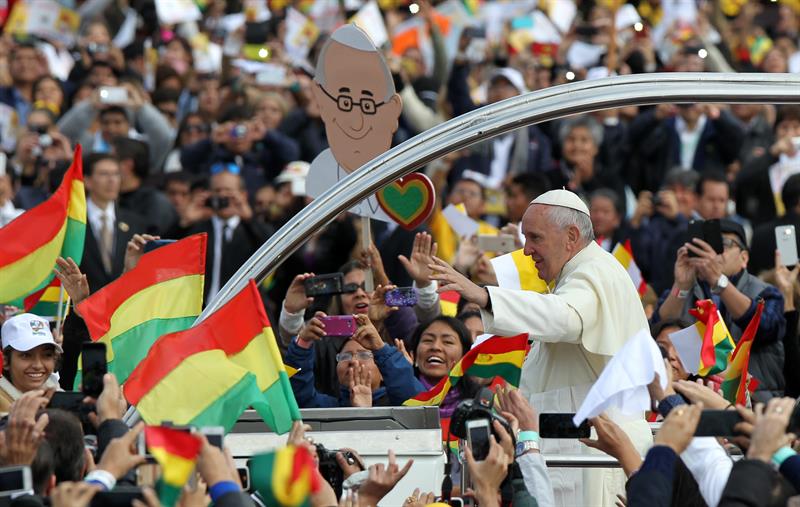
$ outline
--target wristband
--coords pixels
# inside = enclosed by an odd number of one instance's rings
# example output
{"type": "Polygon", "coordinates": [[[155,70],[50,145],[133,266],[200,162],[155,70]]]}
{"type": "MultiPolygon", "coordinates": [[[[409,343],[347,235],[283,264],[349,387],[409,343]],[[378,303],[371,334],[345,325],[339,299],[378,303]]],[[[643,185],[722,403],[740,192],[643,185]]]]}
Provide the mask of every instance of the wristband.
{"type": "Polygon", "coordinates": [[[774,453],[771,460],[776,467],[780,467],[785,460],[797,454],[793,449],[787,446],[783,446],[774,453]]]}
{"type": "Polygon", "coordinates": [[[209,488],[209,494],[213,502],[217,503],[220,498],[225,495],[232,492],[238,492],[242,490],[235,482],[231,481],[220,481],[215,484],[209,488]]]}
{"type": "Polygon", "coordinates": [[[113,474],[105,470],[97,469],[87,474],[83,482],[100,485],[105,491],[109,491],[113,489],[117,481],[113,474]]]}
{"type": "Polygon", "coordinates": [[[525,431],[520,431],[516,441],[520,442],[531,441],[538,442],[540,439],[538,432],[531,430],[525,431]]]}
{"type": "Polygon", "coordinates": [[[687,299],[690,293],[690,290],[679,289],[677,286],[673,288],[672,295],[676,297],[678,299],[687,299]]]}

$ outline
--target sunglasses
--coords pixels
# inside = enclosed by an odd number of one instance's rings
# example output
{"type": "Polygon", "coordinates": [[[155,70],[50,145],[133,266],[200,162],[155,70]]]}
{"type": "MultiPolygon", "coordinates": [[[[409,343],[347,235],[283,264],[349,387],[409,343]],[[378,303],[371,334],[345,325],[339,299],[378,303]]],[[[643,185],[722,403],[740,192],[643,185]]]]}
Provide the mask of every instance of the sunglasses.
{"type": "Polygon", "coordinates": [[[359,288],[366,292],[366,288],[365,281],[359,284],[355,283],[351,283],[343,285],[342,290],[343,293],[353,293],[357,292],[359,288]]]}
{"type": "Polygon", "coordinates": [[[213,175],[224,171],[229,172],[236,175],[240,174],[241,170],[237,164],[230,162],[225,163],[221,162],[212,165],[209,172],[213,175]]]}

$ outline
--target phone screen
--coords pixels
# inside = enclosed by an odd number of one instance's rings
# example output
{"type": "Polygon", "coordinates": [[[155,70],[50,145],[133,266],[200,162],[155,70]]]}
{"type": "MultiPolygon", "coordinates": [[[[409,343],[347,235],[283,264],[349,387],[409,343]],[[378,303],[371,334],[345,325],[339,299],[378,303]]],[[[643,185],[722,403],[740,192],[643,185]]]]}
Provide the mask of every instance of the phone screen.
{"type": "Polygon", "coordinates": [[[98,398],[103,389],[103,377],[107,373],[106,350],[106,344],[101,342],[85,342],[82,346],[81,354],[82,368],[82,392],[87,396],[98,398]]]}
{"type": "Polygon", "coordinates": [[[539,433],[542,438],[590,438],[590,427],[588,421],[584,421],[579,427],[576,427],[573,422],[574,413],[542,413],[540,416],[540,429],[539,433]]]}
{"type": "Polygon", "coordinates": [[[15,466],[13,467],[0,468],[0,493],[6,493],[24,491],[31,488],[31,484],[26,484],[25,475],[26,467],[19,467],[15,466]]]}
{"type": "Polygon", "coordinates": [[[703,238],[712,248],[716,253],[721,254],[724,250],[722,239],[721,225],[719,220],[714,219],[712,220],[706,220],[703,224],[703,238]]]}
{"type": "MultiPolygon", "coordinates": [[[[703,220],[694,220],[689,222],[688,227],[688,237],[687,242],[692,242],[692,239],[696,238],[700,239],[704,239],[703,226],[703,220]]],[[[691,257],[696,257],[697,255],[690,249],[687,254],[691,257]]]]}
{"type": "Polygon", "coordinates": [[[87,396],[83,392],[65,391],[56,391],[53,395],[48,405],[49,408],[53,408],[60,409],[72,412],[80,412],[83,403],[83,399],[87,396]]]}
{"type": "Polygon", "coordinates": [[[488,420],[479,420],[477,421],[468,421],[467,426],[467,437],[473,456],[476,461],[484,460],[488,455],[490,447],[489,440],[490,428],[489,430],[488,420]]]}

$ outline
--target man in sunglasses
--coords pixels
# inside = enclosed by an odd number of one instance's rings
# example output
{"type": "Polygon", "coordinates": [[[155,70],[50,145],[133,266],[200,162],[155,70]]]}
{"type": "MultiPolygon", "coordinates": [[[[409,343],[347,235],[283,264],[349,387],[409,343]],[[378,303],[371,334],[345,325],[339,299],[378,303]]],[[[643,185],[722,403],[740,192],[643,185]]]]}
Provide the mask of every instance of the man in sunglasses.
{"type": "MultiPolygon", "coordinates": [[[[321,117],[324,123],[330,148],[319,154],[312,163],[306,183],[307,193],[310,197],[316,198],[335,185],[338,181],[390,148],[393,134],[398,129],[398,120],[402,110],[402,101],[396,92],[391,74],[383,58],[365,32],[354,25],[345,25],[334,32],[320,52],[312,91],[319,107],[321,117]]],[[[380,207],[375,197],[371,196],[350,210],[355,214],[385,221],[391,221],[380,207]]]]}

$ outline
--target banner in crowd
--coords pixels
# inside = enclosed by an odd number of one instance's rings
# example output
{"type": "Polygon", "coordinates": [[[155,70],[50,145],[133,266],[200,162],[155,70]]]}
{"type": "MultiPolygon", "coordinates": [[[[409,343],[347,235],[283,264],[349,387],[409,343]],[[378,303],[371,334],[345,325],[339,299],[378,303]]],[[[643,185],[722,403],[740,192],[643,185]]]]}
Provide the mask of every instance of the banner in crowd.
{"type": "Polygon", "coordinates": [[[404,406],[421,406],[440,405],[444,400],[451,387],[455,386],[464,375],[490,379],[500,377],[513,386],[517,387],[519,383],[522,365],[529,350],[528,333],[509,337],[494,336],[475,346],[456,363],[447,376],[441,379],[439,383],[428,391],[421,393],[405,402],[404,406]]]}
{"type": "Polygon", "coordinates": [[[247,463],[250,474],[252,488],[258,493],[265,505],[285,507],[292,507],[308,505],[310,495],[318,492],[321,488],[320,475],[315,473],[316,466],[313,457],[307,448],[300,446],[288,445],[276,451],[255,455],[247,463]]]}
{"type": "Polygon", "coordinates": [[[255,283],[252,279],[247,286],[217,311],[193,328],[163,336],[152,346],[147,356],[135,369],[124,386],[124,393],[128,402],[134,405],[148,424],[159,424],[167,420],[180,425],[209,426],[222,426],[229,432],[243,411],[252,406],[276,433],[288,432],[293,421],[300,419],[300,413],[269,321],[255,283]]]}
{"type": "Polygon", "coordinates": [[[81,16],[75,11],[66,7],[55,0],[29,0],[24,2],[20,1],[15,3],[5,26],[4,32],[11,35],[22,36],[32,35],[63,44],[69,47],[75,44],[81,16]]]}
{"type": "MultiPolygon", "coordinates": [[[[20,307],[25,307],[25,298],[46,288],[55,277],[54,272],[57,257],[71,258],[79,265],[83,255],[86,224],[86,200],[83,179],[81,146],[77,145],[72,164],[55,193],[45,201],[24,213],[0,229],[0,303],[20,307]]],[[[30,300],[31,307],[37,302],[30,300]]]]}
{"type": "Polygon", "coordinates": [[[647,286],[646,282],[643,277],[639,268],[635,261],[630,240],[627,240],[623,243],[617,243],[611,254],[622,264],[622,266],[626,269],[638,291],[640,297],[645,293],[647,286]]]}
{"type": "Polygon", "coordinates": [[[513,252],[490,259],[490,261],[495,272],[499,287],[517,290],[528,290],[540,293],[547,292],[547,283],[539,277],[534,261],[529,257],[524,254],[524,249],[520,249],[513,252]]]}
{"type": "MultiPolygon", "coordinates": [[[[124,383],[137,366],[147,355],[154,342],[163,335],[187,329],[192,325],[202,310],[207,241],[207,234],[194,235],[144,254],[136,266],[80,303],[77,308],[86,323],[92,341],[106,343],[107,349],[108,371],[115,374],[120,383],[124,383]]],[[[81,383],[80,368],[75,381],[76,390],[81,383]]]]}
{"type": "Polygon", "coordinates": [[[721,315],[712,300],[702,300],[697,302],[696,307],[688,312],[699,320],[694,325],[702,341],[700,360],[699,375],[704,377],[722,372],[727,368],[729,357],[735,346],[734,342],[721,315]]]}

